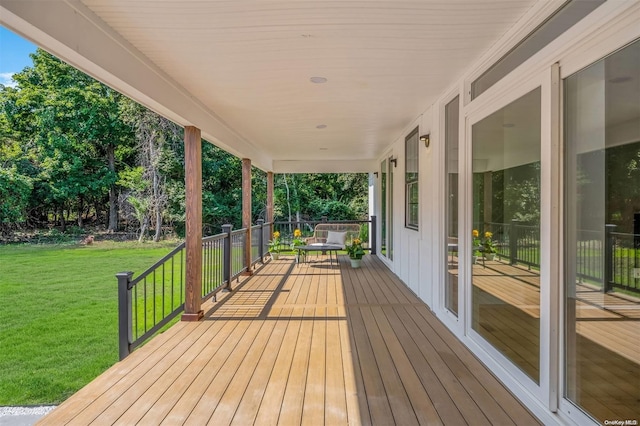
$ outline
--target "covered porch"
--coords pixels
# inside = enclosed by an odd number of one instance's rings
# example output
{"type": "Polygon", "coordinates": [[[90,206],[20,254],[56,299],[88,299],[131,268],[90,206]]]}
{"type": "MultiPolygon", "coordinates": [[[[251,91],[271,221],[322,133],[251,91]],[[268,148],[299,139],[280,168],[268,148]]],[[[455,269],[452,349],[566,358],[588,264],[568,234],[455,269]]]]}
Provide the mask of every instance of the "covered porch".
{"type": "Polygon", "coordinates": [[[229,293],[222,293],[217,302],[210,300],[203,305],[204,320],[199,322],[179,322],[97,378],[42,420],[40,424],[277,424],[502,424],[540,424],[537,420],[432,313],[376,256],[365,256],[362,269],[350,269],[347,256],[340,255],[339,266],[331,266],[327,256],[314,257],[310,263],[297,266],[291,256],[268,262],[229,293]]]}

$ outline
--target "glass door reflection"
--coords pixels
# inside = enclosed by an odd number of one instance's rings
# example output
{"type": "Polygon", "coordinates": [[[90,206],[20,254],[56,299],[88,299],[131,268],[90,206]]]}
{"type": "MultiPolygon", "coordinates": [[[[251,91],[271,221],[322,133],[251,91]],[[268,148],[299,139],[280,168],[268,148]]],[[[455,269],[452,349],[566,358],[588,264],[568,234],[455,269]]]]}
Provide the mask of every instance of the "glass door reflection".
{"type": "Polygon", "coordinates": [[[473,180],[472,307],[472,328],[538,384],[540,373],[540,215],[541,89],[537,88],[487,117],[472,126],[473,180]]]}

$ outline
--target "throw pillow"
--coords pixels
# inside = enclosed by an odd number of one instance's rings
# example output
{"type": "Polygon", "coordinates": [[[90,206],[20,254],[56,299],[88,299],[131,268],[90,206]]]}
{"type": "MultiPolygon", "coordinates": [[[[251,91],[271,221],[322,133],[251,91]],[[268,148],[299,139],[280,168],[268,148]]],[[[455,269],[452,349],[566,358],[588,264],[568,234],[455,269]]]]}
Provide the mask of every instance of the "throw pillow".
{"type": "Polygon", "coordinates": [[[343,247],[345,246],[346,234],[346,232],[340,232],[328,231],[327,238],[325,244],[330,245],[337,245],[343,247]]]}

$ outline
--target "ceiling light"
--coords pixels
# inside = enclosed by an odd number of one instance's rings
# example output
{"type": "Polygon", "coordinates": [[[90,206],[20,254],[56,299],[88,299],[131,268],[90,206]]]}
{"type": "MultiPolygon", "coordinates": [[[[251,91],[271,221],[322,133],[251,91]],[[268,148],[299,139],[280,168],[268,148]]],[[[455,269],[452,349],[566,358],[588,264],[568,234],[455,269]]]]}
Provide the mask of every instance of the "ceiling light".
{"type": "Polygon", "coordinates": [[[310,80],[312,83],[319,84],[325,83],[327,82],[327,78],[321,77],[311,77],[310,80]]]}
{"type": "Polygon", "coordinates": [[[318,129],[323,129],[327,127],[327,125],[325,124],[320,124],[315,127],[318,129]]]}

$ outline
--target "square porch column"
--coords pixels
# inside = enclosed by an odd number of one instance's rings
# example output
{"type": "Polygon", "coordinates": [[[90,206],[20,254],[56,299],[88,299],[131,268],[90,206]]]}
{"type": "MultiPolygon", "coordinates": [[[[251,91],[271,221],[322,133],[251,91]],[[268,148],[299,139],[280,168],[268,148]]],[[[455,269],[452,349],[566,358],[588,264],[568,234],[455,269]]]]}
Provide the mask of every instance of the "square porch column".
{"type": "Polygon", "coordinates": [[[274,229],[273,228],[274,212],[273,214],[274,206],[274,173],[270,171],[271,172],[267,172],[267,182],[266,205],[266,222],[270,224],[269,238],[271,238],[274,229]]]}
{"type": "Polygon", "coordinates": [[[204,316],[201,308],[202,294],[202,145],[200,129],[192,126],[185,126],[184,131],[185,157],[185,193],[186,227],[185,245],[186,255],[185,306],[184,314],[180,317],[182,321],[198,321],[204,316]]]}
{"type": "Polygon", "coordinates": [[[251,265],[252,261],[251,230],[252,222],[251,224],[252,211],[251,213],[252,205],[252,187],[251,160],[246,158],[242,159],[242,227],[246,229],[245,260],[247,267],[246,275],[252,275],[251,265]]]}

